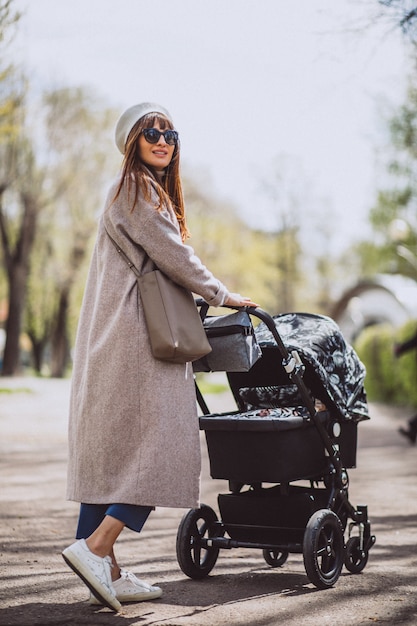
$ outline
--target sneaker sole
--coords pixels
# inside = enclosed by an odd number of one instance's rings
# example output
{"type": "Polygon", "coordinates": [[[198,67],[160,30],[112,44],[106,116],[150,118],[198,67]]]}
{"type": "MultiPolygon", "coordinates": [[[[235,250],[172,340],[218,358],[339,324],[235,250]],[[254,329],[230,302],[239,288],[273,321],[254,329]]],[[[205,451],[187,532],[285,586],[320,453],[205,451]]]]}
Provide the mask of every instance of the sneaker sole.
{"type": "Polygon", "coordinates": [[[67,548],[62,554],[64,560],[75,573],[80,577],[100,603],[117,612],[121,610],[122,606],[115,596],[111,594],[102,586],[99,588],[96,586],[98,582],[95,576],[92,575],[89,569],[85,567],[82,561],[67,548]]]}
{"type": "MultiPolygon", "coordinates": [[[[152,592],[134,595],[135,596],[128,596],[128,595],[121,597],[117,597],[118,601],[123,603],[128,602],[137,602],[148,601],[156,599],[162,596],[162,590],[157,592],[152,592]]],[[[96,596],[90,596],[88,603],[90,604],[97,605],[101,603],[96,596]]]]}

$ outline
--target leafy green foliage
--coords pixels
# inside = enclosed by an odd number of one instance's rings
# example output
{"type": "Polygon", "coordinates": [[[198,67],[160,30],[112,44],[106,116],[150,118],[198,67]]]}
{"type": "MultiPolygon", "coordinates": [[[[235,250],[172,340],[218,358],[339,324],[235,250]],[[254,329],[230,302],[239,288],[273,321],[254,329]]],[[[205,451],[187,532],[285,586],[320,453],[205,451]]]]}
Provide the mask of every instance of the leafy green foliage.
{"type": "Polygon", "coordinates": [[[9,58],[10,44],[16,31],[16,27],[21,16],[19,12],[15,11],[13,7],[14,3],[13,0],[0,0],[0,85],[1,89],[0,106],[0,145],[16,137],[19,129],[19,120],[16,114],[20,104],[20,79],[13,64],[9,58]]]}
{"type": "Polygon", "coordinates": [[[300,249],[297,232],[294,230],[277,233],[258,231],[253,230],[241,219],[237,216],[234,207],[216,203],[216,199],[204,195],[190,179],[184,179],[184,188],[188,219],[192,236],[190,242],[198,255],[211,271],[225,283],[230,290],[250,296],[264,308],[275,313],[294,308],[284,301],[282,295],[291,291],[292,303],[296,303],[296,295],[301,273],[299,269],[300,249]]]}
{"type": "Polygon", "coordinates": [[[406,101],[387,122],[389,133],[390,143],[385,152],[386,187],[379,190],[374,206],[370,208],[369,219],[373,233],[372,240],[358,244],[352,248],[352,254],[358,264],[358,269],[361,274],[369,277],[379,273],[396,273],[417,279],[417,113],[417,79],[413,73],[410,80],[406,101]],[[408,229],[402,233],[394,232],[393,227],[398,220],[408,225],[408,229]]]}
{"type": "Polygon", "coordinates": [[[384,325],[376,325],[366,328],[357,339],[354,346],[367,371],[365,386],[369,400],[407,406],[417,406],[417,351],[413,350],[398,358],[394,357],[394,346],[411,337],[416,332],[417,326],[416,321],[411,321],[396,331],[390,326],[384,325]]]}

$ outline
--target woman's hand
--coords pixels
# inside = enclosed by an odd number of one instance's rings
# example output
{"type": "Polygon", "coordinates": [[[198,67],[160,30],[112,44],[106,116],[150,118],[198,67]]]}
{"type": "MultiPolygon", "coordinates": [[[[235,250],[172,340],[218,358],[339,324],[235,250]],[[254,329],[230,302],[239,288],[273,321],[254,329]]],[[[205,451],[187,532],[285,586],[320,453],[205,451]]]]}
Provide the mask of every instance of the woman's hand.
{"type": "Polygon", "coordinates": [[[229,306],[237,306],[241,307],[245,306],[254,307],[258,307],[259,305],[251,300],[250,298],[241,296],[240,294],[234,293],[229,293],[229,294],[224,303],[224,305],[229,306]]]}

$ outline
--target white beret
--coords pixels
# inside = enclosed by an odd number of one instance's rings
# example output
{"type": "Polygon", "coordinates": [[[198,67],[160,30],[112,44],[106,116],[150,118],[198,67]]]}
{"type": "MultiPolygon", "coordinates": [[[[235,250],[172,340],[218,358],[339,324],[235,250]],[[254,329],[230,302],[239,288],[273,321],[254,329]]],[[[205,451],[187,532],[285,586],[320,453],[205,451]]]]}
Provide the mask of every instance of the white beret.
{"type": "Polygon", "coordinates": [[[120,117],[116,125],[115,134],[115,138],[116,144],[120,152],[124,155],[126,142],[130,132],[135,124],[145,115],[149,113],[161,113],[169,119],[172,124],[172,119],[168,111],[160,105],[155,103],[145,102],[133,106],[127,109],[120,117]]]}

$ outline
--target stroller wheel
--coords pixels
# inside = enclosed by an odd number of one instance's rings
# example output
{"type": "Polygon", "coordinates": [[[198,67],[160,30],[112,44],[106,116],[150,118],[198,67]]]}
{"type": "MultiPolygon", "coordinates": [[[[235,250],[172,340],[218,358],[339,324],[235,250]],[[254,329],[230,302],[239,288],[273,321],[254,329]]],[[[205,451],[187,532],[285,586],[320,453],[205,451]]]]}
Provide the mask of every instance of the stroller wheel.
{"type": "Polygon", "coordinates": [[[343,566],[344,558],[344,543],[342,526],[338,517],[334,512],[328,509],[321,509],[313,514],[309,520],[304,534],[303,549],[304,564],[308,578],[316,587],[323,589],[333,586],[339,578],[343,566]]]}
{"type": "Polygon", "coordinates": [[[274,568],[282,566],[286,561],[288,557],[289,552],[285,550],[273,549],[263,549],[263,555],[264,559],[267,564],[274,568]]]}
{"type": "Polygon", "coordinates": [[[360,573],[365,567],[367,563],[369,555],[369,552],[360,549],[360,541],[359,537],[350,537],[346,544],[346,548],[344,561],[346,569],[350,572],[354,574],[360,573]]]}
{"type": "Polygon", "coordinates": [[[202,504],[200,508],[191,509],[184,515],[178,528],[176,545],[177,559],[181,570],[189,577],[195,579],[201,579],[208,575],[213,568],[217,560],[219,548],[207,545],[204,540],[221,535],[216,524],[218,520],[216,513],[209,506],[202,504]]]}

